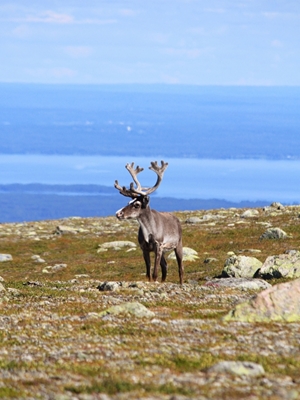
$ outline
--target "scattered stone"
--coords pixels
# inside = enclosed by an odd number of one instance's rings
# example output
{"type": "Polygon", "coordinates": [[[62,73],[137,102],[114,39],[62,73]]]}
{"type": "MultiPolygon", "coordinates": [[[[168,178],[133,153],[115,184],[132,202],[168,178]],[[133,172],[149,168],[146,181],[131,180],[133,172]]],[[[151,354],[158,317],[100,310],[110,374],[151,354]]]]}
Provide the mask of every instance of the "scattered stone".
{"type": "Polygon", "coordinates": [[[33,259],[35,262],[40,263],[45,263],[45,260],[43,259],[38,255],[34,255],[30,258],[33,259]]]}
{"type": "Polygon", "coordinates": [[[258,260],[258,259],[254,257],[240,256],[233,255],[228,258],[225,262],[224,268],[222,272],[222,276],[225,277],[248,278],[253,278],[261,267],[262,266],[262,262],[258,260]]]}
{"type": "Polygon", "coordinates": [[[9,254],[0,254],[0,262],[12,261],[13,259],[11,255],[9,254]]]}
{"type": "Polygon", "coordinates": [[[241,218],[250,218],[257,217],[259,215],[259,211],[255,209],[249,209],[247,210],[241,214],[241,218]]]}
{"type": "Polygon", "coordinates": [[[86,274],[79,274],[75,275],[75,278],[78,279],[89,279],[90,277],[90,275],[86,274]]]}
{"type": "Polygon", "coordinates": [[[206,286],[223,287],[227,287],[236,289],[247,290],[263,290],[272,287],[269,283],[261,279],[257,279],[235,278],[216,278],[211,280],[207,281],[206,286]]]}
{"type": "Polygon", "coordinates": [[[120,286],[122,286],[121,282],[103,282],[96,288],[99,289],[101,291],[115,291],[119,290],[120,286]]]}
{"type": "Polygon", "coordinates": [[[138,247],[137,246],[136,243],[129,241],[113,241],[111,242],[106,242],[99,245],[99,249],[96,251],[99,253],[105,251],[109,250],[107,249],[120,250],[125,247],[134,248],[138,247]]]}
{"type": "Polygon", "coordinates": [[[53,233],[57,235],[61,235],[66,233],[77,234],[79,229],[64,225],[60,225],[59,227],[58,225],[53,233]]]}
{"type": "Polygon", "coordinates": [[[242,250],[239,252],[243,252],[256,253],[261,253],[261,250],[257,249],[244,249],[246,250],[242,250]]]}
{"type": "Polygon", "coordinates": [[[108,315],[129,314],[136,316],[134,317],[143,318],[153,318],[155,315],[155,313],[149,310],[144,306],[141,304],[137,302],[127,302],[122,304],[111,307],[108,309],[99,314],[102,317],[108,315]]]}
{"type": "Polygon", "coordinates": [[[265,373],[263,366],[259,364],[253,362],[243,361],[223,361],[214,365],[208,369],[209,374],[210,373],[232,374],[234,375],[254,377],[263,376],[265,373]]]}
{"type": "Polygon", "coordinates": [[[263,208],[263,211],[271,212],[276,211],[281,211],[285,209],[285,208],[281,203],[277,202],[273,202],[271,205],[263,208]]]}
{"type": "Polygon", "coordinates": [[[270,228],[265,231],[264,234],[261,235],[259,239],[261,240],[266,239],[286,239],[288,236],[286,232],[285,232],[281,229],[277,227],[273,228],[270,228]]]}
{"type": "Polygon", "coordinates": [[[298,279],[293,281],[276,285],[259,293],[253,298],[246,302],[239,304],[228,314],[224,318],[225,321],[256,322],[300,322],[300,279],[298,279]]]}
{"type": "Polygon", "coordinates": [[[213,263],[211,262],[216,262],[219,260],[217,259],[212,257],[209,257],[205,258],[203,263],[206,264],[213,263]]]}
{"type": "Polygon", "coordinates": [[[198,217],[190,217],[184,221],[188,224],[196,224],[202,222],[202,221],[203,220],[198,217]]]}
{"type": "Polygon", "coordinates": [[[285,278],[291,278],[295,279],[300,277],[300,251],[294,250],[288,250],[285,254],[270,256],[266,259],[259,272],[259,276],[265,279],[280,278],[284,277],[285,278]]]}
{"type": "Polygon", "coordinates": [[[31,286],[35,287],[33,286],[41,287],[42,285],[43,284],[37,281],[28,281],[22,284],[25,286],[31,286]]]}
{"type": "Polygon", "coordinates": [[[56,264],[53,266],[49,266],[45,267],[42,271],[44,273],[55,273],[61,270],[66,268],[67,266],[67,264],[56,264]]]}
{"type": "MultiPolygon", "coordinates": [[[[183,261],[191,261],[191,262],[195,261],[199,259],[197,251],[191,248],[187,247],[183,247],[183,261]]],[[[168,257],[168,259],[172,260],[176,260],[176,256],[174,250],[168,257]]]]}
{"type": "Polygon", "coordinates": [[[270,206],[277,209],[278,210],[283,210],[286,208],[279,202],[273,202],[270,206]]]}
{"type": "Polygon", "coordinates": [[[6,290],[3,284],[1,282],[0,285],[0,293],[3,292],[7,291],[6,290]]]}

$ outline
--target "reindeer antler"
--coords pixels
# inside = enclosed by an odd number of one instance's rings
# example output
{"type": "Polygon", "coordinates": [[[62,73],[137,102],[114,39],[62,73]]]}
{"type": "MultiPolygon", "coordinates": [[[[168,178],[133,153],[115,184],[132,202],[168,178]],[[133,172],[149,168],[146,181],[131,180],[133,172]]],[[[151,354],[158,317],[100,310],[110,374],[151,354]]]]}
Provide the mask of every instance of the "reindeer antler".
{"type": "Polygon", "coordinates": [[[118,189],[121,194],[127,197],[136,198],[140,194],[136,193],[135,194],[134,183],[135,183],[137,187],[137,191],[143,190],[137,178],[137,174],[144,170],[145,169],[138,166],[134,169],[134,164],[133,162],[130,164],[126,164],[125,168],[128,170],[132,177],[134,181],[135,182],[130,184],[130,188],[128,190],[125,186],[121,187],[116,179],[114,186],[118,189]]]}
{"type": "Polygon", "coordinates": [[[164,172],[169,164],[161,160],[161,166],[159,167],[156,160],[155,162],[151,162],[150,170],[154,171],[157,175],[157,180],[155,185],[151,188],[142,187],[140,183],[137,178],[137,174],[144,170],[138,166],[134,169],[134,163],[128,164],[125,166],[131,175],[134,181],[130,184],[130,188],[121,187],[116,179],[114,187],[117,188],[121,194],[128,197],[135,198],[139,196],[146,196],[154,192],[159,186],[162,180],[164,172]],[[136,188],[134,188],[134,183],[136,184],[136,188]]]}

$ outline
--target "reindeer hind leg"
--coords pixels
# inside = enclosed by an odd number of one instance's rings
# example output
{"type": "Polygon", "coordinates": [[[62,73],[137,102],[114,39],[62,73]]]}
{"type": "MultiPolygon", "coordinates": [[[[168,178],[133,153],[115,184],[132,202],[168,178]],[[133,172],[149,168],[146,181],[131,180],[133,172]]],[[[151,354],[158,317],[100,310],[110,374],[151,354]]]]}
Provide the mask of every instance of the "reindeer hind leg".
{"type": "Polygon", "coordinates": [[[162,254],[161,260],[160,262],[162,274],[162,282],[164,282],[166,280],[168,267],[167,264],[164,254],[162,254]]]}
{"type": "Polygon", "coordinates": [[[183,279],[184,269],[182,261],[183,261],[183,256],[182,243],[179,243],[177,247],[175,249],[175,253],[178,266],[178,270],[180,283],[182,286],[183,282],[183,279]]]}

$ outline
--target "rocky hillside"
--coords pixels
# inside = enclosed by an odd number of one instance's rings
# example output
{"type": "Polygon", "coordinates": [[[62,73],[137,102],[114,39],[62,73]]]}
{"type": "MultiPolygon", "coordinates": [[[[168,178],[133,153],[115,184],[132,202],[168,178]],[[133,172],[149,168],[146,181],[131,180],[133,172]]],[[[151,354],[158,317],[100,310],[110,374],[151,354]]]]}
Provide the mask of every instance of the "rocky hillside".
{"type": "Polygon", "coordinates": [[[175,260],[170,255],[167,283],[146,283],[144,262],[136,240],[138,226],[136,222],[120,222],[113,218],[80,218],[0,225],[0,306],[0,398],[68,400],[111,399],[252,399],[300,399],[300,252],[300,206],[285,207],[275,203],[264,209],[225,209],[176,213],[182,222],[185,251],[185,277],[183,286],[178,285],[178,274],[175,260]]]}

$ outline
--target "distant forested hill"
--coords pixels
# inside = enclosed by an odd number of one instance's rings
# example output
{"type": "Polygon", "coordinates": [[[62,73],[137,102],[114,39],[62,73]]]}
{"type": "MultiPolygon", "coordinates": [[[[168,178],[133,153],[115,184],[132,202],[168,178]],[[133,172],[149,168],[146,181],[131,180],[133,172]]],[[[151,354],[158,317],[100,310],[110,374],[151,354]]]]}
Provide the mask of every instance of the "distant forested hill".
{"type": "Polygon", "coordinates": [[[206,87],[171,85],[126,85],[89,86],[0,84],[0,153],[54,154],[125,155],[180,157],[215,158],[300,158],[300,88],[278,87],[206,87]]]}

